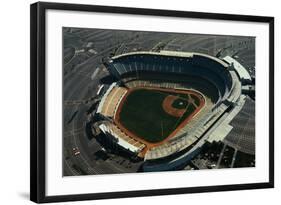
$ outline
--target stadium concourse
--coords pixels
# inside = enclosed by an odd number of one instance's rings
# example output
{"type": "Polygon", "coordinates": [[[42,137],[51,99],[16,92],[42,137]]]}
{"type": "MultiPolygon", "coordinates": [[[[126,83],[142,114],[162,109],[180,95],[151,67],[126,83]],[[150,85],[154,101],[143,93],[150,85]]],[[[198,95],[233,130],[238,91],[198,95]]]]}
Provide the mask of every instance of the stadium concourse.
{"type": "MultiPolygon", "coordinates": [[[[207,143],[222,141],[238,150],[246,150],[246,152],[251,154],[255,152],[254,139],[254,129],[248,130],[247,124],[254,123],[249,114],[243,114],[243,109],[252,109],[248,106],[254,101],[244,95],[242,86],[251,85],[252,81],[250,76],[245,68],[230,56],[221,59],[201,53],[188,52],[163,51],[157,52],[133,52],[115,56],[108,60],[106,67],[112,76],[119,80],[112,83],[103,95],[100,101],[97,110],[91,115],[99,116],[100,120],[97,123],[99,129],[123,150],[127,151],[129,154],[143,158],[144,162],[142,167],[144,171],[150,171],[173,170],[184,165],[199,153],[204,144],[207,143]],[[173,135],[166,135],[169,137],[164,138],[163,123],[167,121],[169,116],[165,118],[166,115],[160,115],[157,112],[152,118],[159,127],[151,125],[151,129],[159,129],[162,136],[161,140],[153,143],[147,138],[142,137],[136,134],[135,126],[144,127],[145,120],[139,122],[133,118],[128,119],[133,125],[130,127],[126,127],[119,116],[123,106],[132,91],[139,88],[165,93],[170,92],[166,95],[176,99],[180,96],[178,92],[193,92],[202,97],[202,102],[196,112],[191,112],[186,116],[190,119],[180,126],[174,126],[173,135]],[[242,119],[246,124],[238,124],[242,119]],[[157,114],[160,118],[154,118],[157,114]]],[[[146,115],[153,115],[153,108],[152,111],[144,110],[134,118],[141,118],[146,115]]],[[[141,99],[143,104],[150,104],[149,99],[141,99]]],[[[177,124],[181,120],[185,112],[180,117],[175,119],[177,124]]],[[[141,131],[150,132],[148,128],[141,131]]],[[[193,103],[193,101],[188,101],[187,105],[193,103]]],[[[158,133],[154,130],[151,130],[151,133],[158,133]]],[[[151,138],[156,137],[154,134],[151,138]]]]}

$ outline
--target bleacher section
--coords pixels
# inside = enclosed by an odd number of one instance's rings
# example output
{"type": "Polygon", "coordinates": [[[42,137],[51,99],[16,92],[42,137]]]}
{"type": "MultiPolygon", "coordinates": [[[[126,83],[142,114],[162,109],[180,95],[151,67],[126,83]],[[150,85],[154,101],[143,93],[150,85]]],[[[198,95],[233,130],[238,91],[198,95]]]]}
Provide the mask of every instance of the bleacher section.
{"type": "Polygon", "coordinates": [[[126,149],[127,149],[134,153],[139,153],[144,149],[146,145],[139,141],[138,141],[134,138],[132,138],[122,131],[114,124],[108,121],[107,121],[100,125],[100,129],[103,130],[104,133],[108,133],[109,134],[116,139],[118,144],[126,149]]]}
{"type": "Polygon", "coordinates": [[[229,95],[227,99],[230,102],[236,102],[240,96],[242,92],[242,86],[237,75],[236,75],[234,71],[231,71],[229,72],[232,77],[232,82],[233,80],[231,91],[230,89],[229,95]]]}
{"type": "Polygon", "coordinates": [[[104,99],[102,104],[101,102],[97,112],[107,117],[113,118],[115,114],[119,104],[121,101],[124,95],[126,94],[127,90],[126,88],[117,86],[115,86],[110,90],[111,91],[105,94],[107,95],[104,95],[104,99]]]}
{"type": "Polygon", "coordinates": [[[195,77],[187,76],[179,74],[172,75],[160,73],[150,73],[146,72],[138,75],[138,77],[137,77],[133,74],[126,74],[122,80],[126,85],[129,89],[130,88],[138,86],[144,87],[148,86],[153,87],[181,89],[193,89],[198,91],[209,97],[213,104],[215,104],[219,99],[220,98],[219,93],[217,89],[212,83],[207,80],[203,79],[199,77],[195,77]]]}

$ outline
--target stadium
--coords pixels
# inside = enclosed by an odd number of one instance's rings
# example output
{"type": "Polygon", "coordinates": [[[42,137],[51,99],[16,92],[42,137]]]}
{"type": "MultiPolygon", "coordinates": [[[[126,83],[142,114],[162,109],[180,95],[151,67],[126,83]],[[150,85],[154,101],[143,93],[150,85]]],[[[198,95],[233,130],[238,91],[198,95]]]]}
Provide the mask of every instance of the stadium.
{"type": "Polygon", "coordinates": [[[159,52],[143,51],[127,53],[111,57],[106,63],[106,67],[110,74],[115,80],[103,93],[97,108],[93,114],[99,117],[98,126],[101,132],[128,155],[138,157],[144,161],[142,167],[143,171],[157,171],[174,170],[184,165],[199,153],[204,144],[216,141],[221,141],[246,153],[255,154],[254,137],[254,119],[249,115],[242,116],[245,109],[249,112],[254,113],[254,101],[244,93],[252,92],[252,80],[247,70],[233,58],[229,56],[219,58],[201,53],[168,51],[162,50],[159,52]],[[241,127],[241,118],[245,120],[249,126],[241,127]],[[233,125],[237,120],[238,128],[233,125]],[[244,136],[241,140],[240,136],[244,136]]]}

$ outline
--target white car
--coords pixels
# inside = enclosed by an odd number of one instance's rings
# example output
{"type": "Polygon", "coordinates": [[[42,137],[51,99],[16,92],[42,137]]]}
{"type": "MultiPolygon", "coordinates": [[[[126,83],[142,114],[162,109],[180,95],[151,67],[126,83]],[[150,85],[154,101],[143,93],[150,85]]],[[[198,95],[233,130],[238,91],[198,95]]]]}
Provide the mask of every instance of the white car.
{"type": "Polygon", "coordinates": [[[74,155],[76,156],[80,154],[80,152],[78,148],[79,147],[76,147],[72,149],[74,155]]]}

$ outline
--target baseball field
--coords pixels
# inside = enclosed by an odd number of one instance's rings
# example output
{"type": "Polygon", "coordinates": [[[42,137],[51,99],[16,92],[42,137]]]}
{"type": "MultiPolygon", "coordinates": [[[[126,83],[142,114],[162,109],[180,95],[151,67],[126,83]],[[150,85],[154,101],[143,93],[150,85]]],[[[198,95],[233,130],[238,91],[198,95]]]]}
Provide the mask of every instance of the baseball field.
{"type": "Polygon", "coordinates": [[[137,88],[128,92],[120,104],[115,121],[117,122],[123,131],[130,135],[149,143],[158,143],[174,135],[179,128],[185,126],[189,121],[201,108],[204,103],[203,97],[198,93],[194,91],[183,91],[160,89],[137,88]]]}

